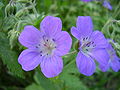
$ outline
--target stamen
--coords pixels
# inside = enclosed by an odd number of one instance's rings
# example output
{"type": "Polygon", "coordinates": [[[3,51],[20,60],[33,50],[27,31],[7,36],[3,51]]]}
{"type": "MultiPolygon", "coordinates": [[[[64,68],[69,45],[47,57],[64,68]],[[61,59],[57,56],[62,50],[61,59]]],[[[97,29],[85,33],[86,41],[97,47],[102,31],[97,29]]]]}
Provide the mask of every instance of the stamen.
{"type": "Polygon", "coordinates": [[[86,37],[86,41],[88,38],[89,37],[86,37]]]}
{"type": "Polygon", "coordinates": [[[41,39],[40,43],[37,45],[37,47],[39,50],[40,56],[45,56],[43,55],[47,56],[52,55],[54,49],[57,48],[55,42],[54,43],[55,39],[53,38],[49,38],[44,35],[41,39]]]}
{"type": "Polygon", "coordinates": [[[54,41],[55,43],[55,39],[51,39],[54,41]]]}
{"type": "Polygon", "coordinates": [[[83,38],[83,42],[85,39],[86,38],[83,38]]]}
{"type": "Polygon", "coordinates": [[[94,44],[93,40],[91,43],[92,44],[94,44]]]}
{"type": "Polygon", "coordinates": [[[35,47],[38,48],[38,46],[35,47]]]}

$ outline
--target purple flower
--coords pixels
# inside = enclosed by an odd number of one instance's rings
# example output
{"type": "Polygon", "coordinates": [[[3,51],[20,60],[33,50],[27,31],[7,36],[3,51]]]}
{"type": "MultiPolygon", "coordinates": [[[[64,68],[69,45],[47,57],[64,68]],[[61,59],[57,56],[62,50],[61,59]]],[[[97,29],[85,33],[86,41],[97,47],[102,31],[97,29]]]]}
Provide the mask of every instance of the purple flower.
{"type": "Polygon", "coordinates": [[[19,42],[24,46],[28,48],[29,49],[24,50],[20,55],[18,59],[18,62],[22,65],[22,69],[26,71],[29,71],[35,69],[39,64],[41,68],[41,70],[45,76],[49,78],[57,76],[62,70],[63,68],[63,62],[61,56],[62,56],[69,52],[70,48],[71,48],[72,40],[69,34],[65,31],[61,31],[62,27],[62,23],[60,19],[61,18],[54,17],[52,16],[48,16],[44,18],[40,25],[40,31],[33,26],[26,26],[22,32],[19,37],[19,42]]]}
{"type": "Polygon", "coordinates": [[[104,72],[107,71],[110,67],[114,70],[112,71],[118,72],[120,69],[120,58],[117,56],[115,51],[110,43],[109,44],[107,48],[106,46],[106,49],[110,57],[109,60],[108,64],[105,66],[100,65],[100,69],[104,72]]]}
{"type": "Polygon", "coordinates": [[[78,39],[79,41],[79,50],[78,54],[76,58],[76,63],[80,73],[84,74],[84,75],[88,76],[92,75],[95,71],[96,67],[94,60],[95,60],[101,65],[106,65],[108,64],[109,56],[106,51],[105,48],[106,48],[108,44],[107,41],[104,36],[100,31],[94,31],[93,33],[93,26],[92,21],[90,16],[78,16],[77,22],[76,26],[78,27],[72,27],[71,30],[72,35],[78,39]]]}
{"type": "Polygon", "coordinates": [[[110,10],[112,10],[112,6],[110,4],[107,0],[104,0],[103,5],[105,7],[109,9],[110,10]]]}

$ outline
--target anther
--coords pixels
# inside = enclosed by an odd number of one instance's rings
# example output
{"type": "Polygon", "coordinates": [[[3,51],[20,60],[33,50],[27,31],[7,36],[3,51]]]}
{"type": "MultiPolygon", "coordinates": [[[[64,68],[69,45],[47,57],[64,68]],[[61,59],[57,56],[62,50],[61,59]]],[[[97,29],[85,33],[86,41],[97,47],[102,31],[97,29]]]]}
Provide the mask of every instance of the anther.
{"type": "Polygon", "coordinates": [[[94,48],[96,45],[93,45],[94,48]]]}
{"type": "Polygon", "coordinates": [[[51,39],[54,41],[55,41],[55,39],[51,39]]]}
{"type": "Polygon", "coordinates": [[[85,39],[86,38],[83,38],[83,42],[85,39]]]}
{"type": "Polygon", "coordinates": [[[35,47],[38,48],[38,46],[35,47]]]}
{"type": "Polygon", "coordinates": [[[91,44],[94,44],[94,42],[91,42],[91,44]]]}
{"type": "Polygon", "coordinates": [[[86,41],[88,38],[89,37],[86,37],[86,41]]]}

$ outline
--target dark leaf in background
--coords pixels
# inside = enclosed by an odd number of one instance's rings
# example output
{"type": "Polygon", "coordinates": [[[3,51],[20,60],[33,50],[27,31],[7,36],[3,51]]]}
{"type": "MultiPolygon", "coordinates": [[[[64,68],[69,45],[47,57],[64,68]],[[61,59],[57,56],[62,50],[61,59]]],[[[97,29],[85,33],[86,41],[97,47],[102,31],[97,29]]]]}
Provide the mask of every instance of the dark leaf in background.
{"type": "Polygon", "coordinates": [[[11,50],[10,47],[7,37],[4,33],[0,32],[0,56],[2,59],[3,63],[7,66],[8,70],[10,70],[10,72],[9,73],[20,77],[24,78],[23,71],[21,68],[21,67],[18,63],[18,59],[17,61],[18,57],[18,54],[14,51],[11,50]]]}

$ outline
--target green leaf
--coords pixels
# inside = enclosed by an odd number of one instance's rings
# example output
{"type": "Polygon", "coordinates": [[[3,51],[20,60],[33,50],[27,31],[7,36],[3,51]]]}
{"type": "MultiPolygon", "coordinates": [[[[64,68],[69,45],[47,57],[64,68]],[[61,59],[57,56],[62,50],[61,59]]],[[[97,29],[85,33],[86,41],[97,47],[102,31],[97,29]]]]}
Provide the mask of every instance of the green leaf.
{"type": "Polygon", "coordinates": [[[64,72],[64,69],[61,75],[60,74],[60,79],[64,81],[65,86],[63,87],[67,88],[64,90],[87,90],[87,87],[80,81],[79,76],[80,73],[79,73],[75,64],[76,63],[71,64],[64,72]]]}
{"type": "Polygon", "coordinates": [[[41,87],[41,86],[34,83],[25,88],[25,90],[46,90],[41,87]]]}
{"type": "Polygon", "coordinates": [[[75,62],[75,59],[76,53],[73,54],[67,58],[64,58],[64,61],[68,60],[71,61],[67,64],[65,64],[63,71],[60,75],[59,78],[60,79],[63,81],[65,86],[64,85],[65,90],[87,90],[87,87],[81,82],[79,78],[80,74],[77,69],[75,62]]]}
{"type": "Polygon", "coordinates": [[[43,88],[45,89],[43,90],[59,90],[57,88],[52,81],[44,76],[43,75],[41,72],[36,72],[35,76],[34,77],[35,80],[38,85],[39,85],[43,88]]]}
{"type": "Polygon", "coordinates": [[[9,16],[11,17],[6,17],[3,22],[3,30],[6,31],[14,27],[14,26],[16,22],[14,18],[14,16],[9,16]]]}
{"type": "Polygon", "coordinates": [[[6,35],[4,33],[0,32],[0,57],[1,57],[4,64],[8,66],[6,67],[10,70],[11,74],[18,76],[23,78],[24,77],[23,73],[23,69],[22,71],[20,64],[19,66],[17,59],[18,59],[18,54],[14,51],[10,50],[10,47],[9,42],[6,35]]]}

